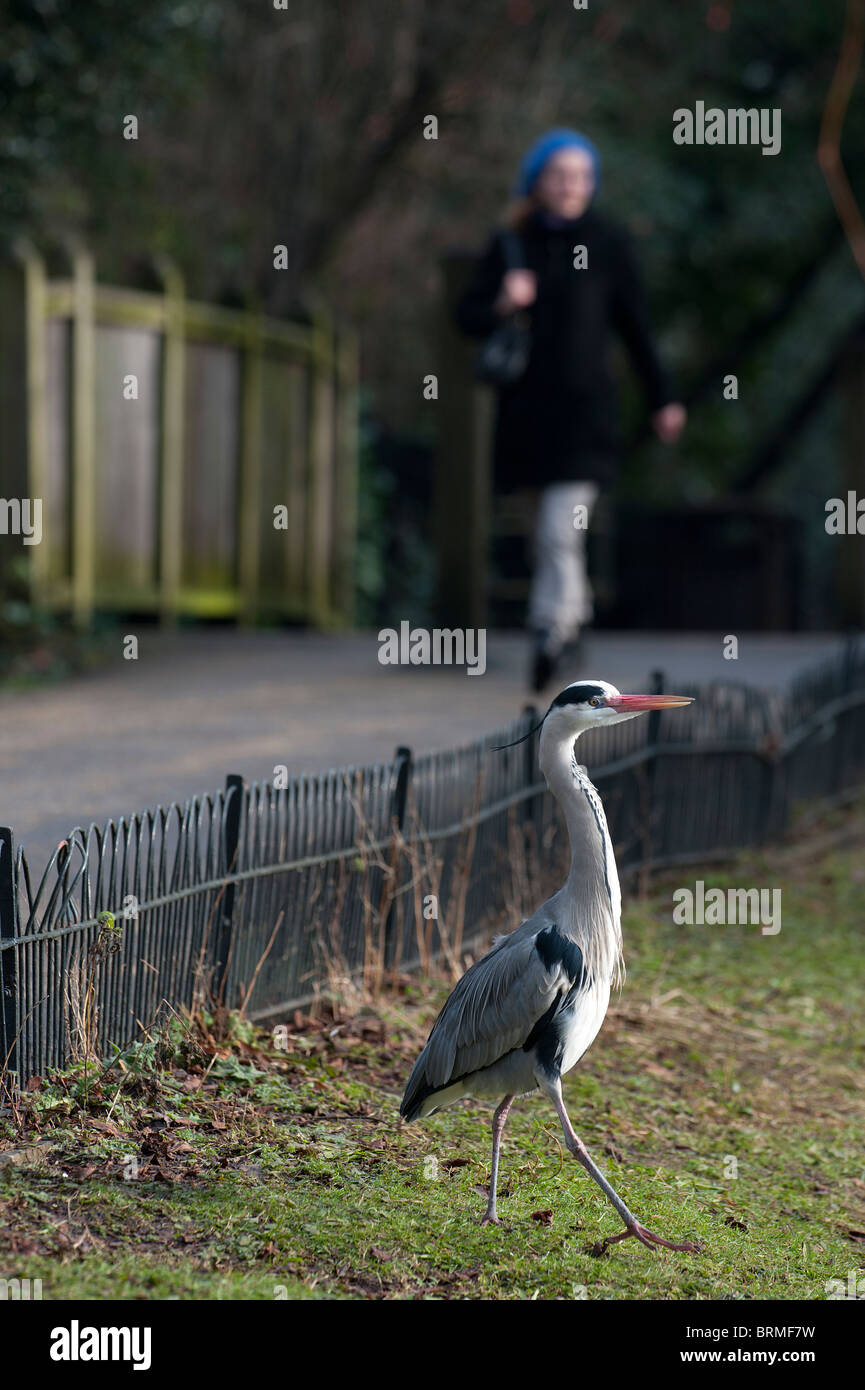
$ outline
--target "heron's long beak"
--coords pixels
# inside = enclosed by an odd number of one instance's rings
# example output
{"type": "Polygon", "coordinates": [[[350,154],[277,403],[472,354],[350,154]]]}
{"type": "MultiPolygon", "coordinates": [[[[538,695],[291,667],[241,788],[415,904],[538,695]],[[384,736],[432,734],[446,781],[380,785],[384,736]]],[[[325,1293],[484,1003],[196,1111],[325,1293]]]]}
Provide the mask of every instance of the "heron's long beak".
{"type": "Polygon", "coordinates": [[[615,697],[607,697],[605,702],[607,706],[619,712],[626,713],[633,713],[685,706],[692,703],[693,697],[686,697],[669,694],[621,694],[615,697]]]}

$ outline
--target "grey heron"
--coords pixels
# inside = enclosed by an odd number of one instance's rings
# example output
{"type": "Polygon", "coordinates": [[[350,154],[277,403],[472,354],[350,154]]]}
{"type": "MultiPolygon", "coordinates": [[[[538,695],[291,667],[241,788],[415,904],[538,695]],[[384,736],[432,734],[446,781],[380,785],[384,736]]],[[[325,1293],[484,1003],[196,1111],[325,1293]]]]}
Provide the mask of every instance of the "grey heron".
{"type": "Polygon", "coordinates": [[[690,698],[671,695],[626,695],[602,680],[582,680],[569,685],[552,702],[540,724],[539,761],[545,780],[565,815],[570,845],[570,869],[565,885],[511,933],[497,936],[490,951],[468,969],[445,1002],[408,1080],[400,1111],[407,1122],[436,1113],[467,1095],[498,1100],[492,1122],[492,1160],[488,1204],[482,1224],[499,1223],[496,1198],[502,1132],[514,1098],[538,1090],[555,1105],[567,1148],[600,1187],[625,1222],[625,1231],[602,1242],[602,1248],[632,1236],[646,1245],[691,1252],[700,1248],[690,1242],[673,1242],[651,1232],[637,1220],[590,1156],[571,1124],[562,1095],[561,1079],[584,1055],[602,1026],[613,985],[623,977],[620,887],[611,839],[601,799],[576,755],[576,739],[588,730],[630,719],[646,712],[691,704],[690,698]]]}

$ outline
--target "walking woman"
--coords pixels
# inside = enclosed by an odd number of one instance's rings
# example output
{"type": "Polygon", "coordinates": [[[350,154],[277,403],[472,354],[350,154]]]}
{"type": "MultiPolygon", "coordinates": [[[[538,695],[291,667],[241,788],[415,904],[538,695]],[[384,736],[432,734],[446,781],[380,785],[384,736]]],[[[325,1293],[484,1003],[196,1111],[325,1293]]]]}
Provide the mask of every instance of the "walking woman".
{"type": "Polygon", "coordinates": [[[495,233],[456,311],[463,332],[490,341],[507,321],[525,325],[516,339],[523,359],[508,381],[499,381],[494,451],[494,487],[501,494],[530,488],[539,491],[534,539],[535,561],[527,619],[533,636],[532,686],[539,691],[551,680],[564,647],[575,641],[592,618],[592,595],[585,568],[585,526],[600,489],[612,485],[617,469],[618,439],[616,394],[608,363],[610,333],[621,335],[646,392],[654,430],[662,442],[674,443],[685,424],[685,408],[675,401],[654,346],[644,295],[625,231],[591,207],[600,179],[600,159],[593,143],[575,131],[553,129],[527,151],[520,168],[516,200],[508,211],[505,228],[495,233]]]}

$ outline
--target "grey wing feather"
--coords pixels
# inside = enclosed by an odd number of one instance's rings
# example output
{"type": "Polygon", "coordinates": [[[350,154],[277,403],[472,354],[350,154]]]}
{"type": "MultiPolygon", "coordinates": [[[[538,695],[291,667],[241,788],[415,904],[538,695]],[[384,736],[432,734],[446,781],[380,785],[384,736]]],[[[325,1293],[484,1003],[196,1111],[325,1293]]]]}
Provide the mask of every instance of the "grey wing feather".
{"type": "Polygon", "coordinates": [[[519,929],[503,939],[461,978],[440,1012],[425,1047],[414,1066],[406,1088],[407,1099],[422,1082],[433,1089],[488,1066],[526,1041],[534,1026],[570,981],[558,963],[548,970],[534,946],[540,926],[530,931],[519,929]]]}

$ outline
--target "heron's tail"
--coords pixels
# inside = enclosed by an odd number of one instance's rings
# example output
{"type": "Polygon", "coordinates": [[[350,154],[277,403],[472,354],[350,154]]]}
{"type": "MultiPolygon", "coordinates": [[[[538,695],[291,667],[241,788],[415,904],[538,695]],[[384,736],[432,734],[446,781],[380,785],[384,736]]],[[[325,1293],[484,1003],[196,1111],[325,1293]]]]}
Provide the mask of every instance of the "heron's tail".
{"type": "Polygon", "coordinates": [[[409,1077],[400,1107],[400,1115],[408,1124],[418,1118],[425,1100],[431,1092],[432,1088],[426,1082],[424,1062],[425,1054],[425,1049],[418,1058],[409,1077]]]}
{"type": "Polygon", "coordinates": [[[423,1102],[423,1097],[415,1100],[407,1106],[405,1099],[401,1104],[399,1113],[406,1123],[410,1123],[419,1117],[423,1102]]]}

